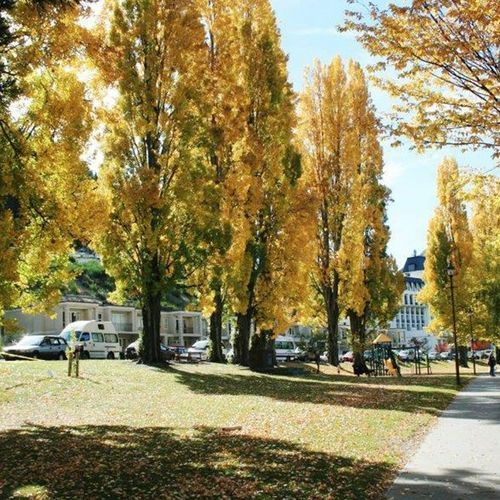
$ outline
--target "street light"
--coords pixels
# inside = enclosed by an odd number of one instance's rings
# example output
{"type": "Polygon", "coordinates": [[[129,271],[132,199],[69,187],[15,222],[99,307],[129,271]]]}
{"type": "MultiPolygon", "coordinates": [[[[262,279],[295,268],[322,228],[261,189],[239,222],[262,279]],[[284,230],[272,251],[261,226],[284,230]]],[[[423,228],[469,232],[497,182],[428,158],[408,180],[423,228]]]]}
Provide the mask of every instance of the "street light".
{"type": "Polygon", "coordinates": [[[475,351],[474,348],[474,339],[472,323],[472,317],[473,311],[471,307],[468,310],[469,322],[470,330],[471,344],[471,348],[473,367],[473,372],[475,376],[476,374],[475,351]]]}
{"type": "Polygon", "coordinates": [[[459,368],[458,351],[458,347],[456,327],[456,321],[455,304],[454,293],[453,278],[455,274],[455,269],[453,265],[450,260],[447,270],[447,273],[450,280],[451,298],[452,309],[453,329],[453,333],[455,348],[455,362],[456,380],[456,384],[460,386],[460,375],[459,368]]]}

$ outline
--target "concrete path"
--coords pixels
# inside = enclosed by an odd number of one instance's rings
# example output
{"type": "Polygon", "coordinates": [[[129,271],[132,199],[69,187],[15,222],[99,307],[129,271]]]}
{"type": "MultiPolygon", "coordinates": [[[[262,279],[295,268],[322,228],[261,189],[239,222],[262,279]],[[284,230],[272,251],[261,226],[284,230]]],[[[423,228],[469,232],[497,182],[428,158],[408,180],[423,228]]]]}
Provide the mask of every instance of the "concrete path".
{"type": "Polygon", "coordinates": [[[500,499],[500,375],[494,378],[486,375],[477,378],[459,394],[439,419],[437,425],[427,434],[420,448],[403,470],[387,494],[387,499],[428,499],[445,500],[469,499],[473,500],[484,499],[500,499]]]}

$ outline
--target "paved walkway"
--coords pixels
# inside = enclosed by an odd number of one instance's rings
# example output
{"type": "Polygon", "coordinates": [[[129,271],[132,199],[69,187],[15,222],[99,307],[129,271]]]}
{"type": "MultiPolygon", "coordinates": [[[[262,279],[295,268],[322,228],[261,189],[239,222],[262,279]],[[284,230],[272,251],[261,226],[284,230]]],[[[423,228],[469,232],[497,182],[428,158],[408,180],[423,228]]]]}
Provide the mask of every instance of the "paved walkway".
{"type": "Polygon", "coordinates": [[[436,500],[479,499],[500,499],[500,377],[497,373],[497,377],[481,376],[476,379],[461,392],[439,419],[437,424],[426,436],[419,450],[403,470],[387,494],[387,499],[426,499],[431,498],[436,500]]]}

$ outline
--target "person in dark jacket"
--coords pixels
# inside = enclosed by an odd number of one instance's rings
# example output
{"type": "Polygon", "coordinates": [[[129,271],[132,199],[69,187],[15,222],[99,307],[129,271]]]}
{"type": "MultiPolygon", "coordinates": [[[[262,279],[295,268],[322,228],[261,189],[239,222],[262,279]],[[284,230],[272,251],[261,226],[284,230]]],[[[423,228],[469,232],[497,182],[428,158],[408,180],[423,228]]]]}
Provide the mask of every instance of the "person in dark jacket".
{"type": "Polygon", "coordinates": [[[496,363],[497,365],[496,359],[494,355],[493,351],[492,351],[488,359],[488,365],[490,368],[490,376],[496,376],[495,372],[496,370],[496,363]]]}

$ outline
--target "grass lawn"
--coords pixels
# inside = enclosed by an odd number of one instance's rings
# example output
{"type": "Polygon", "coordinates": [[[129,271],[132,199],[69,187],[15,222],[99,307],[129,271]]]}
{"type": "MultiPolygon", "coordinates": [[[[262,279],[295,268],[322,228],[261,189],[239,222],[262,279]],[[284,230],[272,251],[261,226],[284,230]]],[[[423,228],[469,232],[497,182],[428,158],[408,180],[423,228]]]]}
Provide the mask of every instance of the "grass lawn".
{"type": "Polygon", "coordinates": [[[307,372],[293,376],[255,374],[241,367],[207,364],[153,368],[126,361],[85,361],[81,363],[82,379],[65,377],[66,362],[22,362],[0,362],[0,498],[277,498],[331,498],[348,499],[381,498],[408,454],[418,445],[419,439],[456,394],[452,374],[396,378],[357,378],[323,367],[320,375],[307,372]]]}

